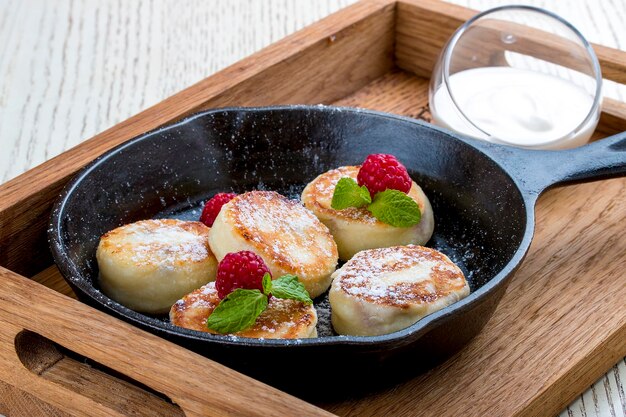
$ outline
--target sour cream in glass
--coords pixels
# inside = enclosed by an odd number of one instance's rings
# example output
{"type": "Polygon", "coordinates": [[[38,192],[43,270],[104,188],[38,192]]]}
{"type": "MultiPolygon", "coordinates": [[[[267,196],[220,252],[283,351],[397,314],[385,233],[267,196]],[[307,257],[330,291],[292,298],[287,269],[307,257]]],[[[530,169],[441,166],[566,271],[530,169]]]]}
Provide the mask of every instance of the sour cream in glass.
{"type": "Polygon", "coordinates": [[[594,105],[594,97],[582,87],[566,79],[536,71],[510,67],[483,67],[456,72],[448,77],[450,90],[454,95],[453,99],[445,85],[441,84],[431,98],[431,113],[436,124],[482,139],[517,146],[539,149],[558,149],[579,146],[587,142],[592,134],[597,123],[597,115],[587,118],[594,105]]]}

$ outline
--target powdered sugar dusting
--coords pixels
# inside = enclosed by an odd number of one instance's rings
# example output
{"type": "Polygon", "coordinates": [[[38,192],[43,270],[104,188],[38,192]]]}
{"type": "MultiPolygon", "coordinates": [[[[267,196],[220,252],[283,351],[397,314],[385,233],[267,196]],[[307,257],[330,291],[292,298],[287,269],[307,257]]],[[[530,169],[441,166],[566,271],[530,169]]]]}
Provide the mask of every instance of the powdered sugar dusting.
{"type": "Polygon", "coordinates": [[[337,211],[331,208],[332,197],[337,183],[341,178],[348,177],[356,180],[360,166],[345,166],[330,170],[314,179],[309,186],[304,192],[303,199],[304,203],[313,210],[332,210],[334,215],[361,222],[374,224],[381,223],[364,208],[358,208],[350,207],[340,211],[337,211]]]}
{"type": "Polygon", "coordinates": [[[110,234],[113,238],[111,243],[115,249],[128,251],[132,253],[131,260],[137,264],[157,263],[166,267],[171,267],[182,262],[199,262],[204,260],[210,255],[207,238],[208,228],[204,231],[202,227],[189,226],[186,222],[168,219],[169,220],[149,220],[136,222],[117,229],[110,234]]]}
{"type": "Polygon", "coordinates": [[[322,224],[316,216],[297,201],[290,200],[275,192],[256,191],[244,194],[232,200],[227,209],[235,227],[239,230],[240,235],[257,244],[259,250],[279,264],[288,265],[294,269],[294,273],[315,272],[323,271],[335,266],[337,258],[337,248],[327,227],[322,224]]]}
{"type": "Polygon", "coordinates": [[[395,247],[376,249],[359,252],[339,270],[334,275],[333,288],[338,289],[351,296],[382,304],[401,305],[429,302],[433,301],[452,292],[463,288],[466,284],[462,271],[443,254],[431,249],[414,245],[403,247],[395,247]]]}

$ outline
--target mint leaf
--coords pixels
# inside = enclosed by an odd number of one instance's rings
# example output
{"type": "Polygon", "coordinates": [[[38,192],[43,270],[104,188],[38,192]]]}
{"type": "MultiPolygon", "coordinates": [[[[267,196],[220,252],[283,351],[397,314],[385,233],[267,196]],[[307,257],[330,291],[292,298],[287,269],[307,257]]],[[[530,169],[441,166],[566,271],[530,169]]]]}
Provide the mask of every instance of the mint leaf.
{"type": "Polygon", "coordinates": [[[208,318],[206,322],[207,327],[219,333],[234,333],[248,328],[254,324],[257,318],[266,308],[268,304],[268,297],[257,289],[253,290],[245,289],[236,289],[223,299],[208,318]]]}
{"type": "Polygon", "coordinates": [[[312,304],[312,301],[303,284],[298,281],[298,277],[293,275],[284,275],[272,282],[272,288],[271,292],[274,297],[285,299],[291,299],[300,301],[306,304],[312,304]]]}
{"type": "Polygon", "coordinates": [[[418,204],[410,197],[399,190],[388,189],[376,194],[373,201],[367,208],[377,219],[394,227],[409,227],[419,223],[421,219],[421,214],[418,204]]]}
{"type": "Polygon", "coordinates": [[[262,284],[263,292],[265,295],[269,295],[271,293],[272,289],[272,281],[271,277],[269,273],[265,273],[262,279],[262,284]]]}
{"type": "Polygon", "coordinates": [[[362,207],[371,203],[371,197],[368,189],[364,186],[359,187],[357,183],[354,179],[347,177],[343,177],[338,182],[335,187],[331,203],[331,208],[338,210],[342,210],[349,207],[362,207]]]}

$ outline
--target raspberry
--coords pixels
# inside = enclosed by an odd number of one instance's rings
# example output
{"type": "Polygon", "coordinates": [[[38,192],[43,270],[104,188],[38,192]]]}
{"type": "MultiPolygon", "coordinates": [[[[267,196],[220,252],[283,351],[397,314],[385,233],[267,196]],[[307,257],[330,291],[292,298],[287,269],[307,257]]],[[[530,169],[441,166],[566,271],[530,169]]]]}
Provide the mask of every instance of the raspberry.
{"type": "Polygon", "coordinates": [[[369,154],[359,170],[357,177],[357,181],[360,187],[364,185],[368,188],[372,197],[377,193],[389,189],[393,189],[408,193],[412,185],[412,181],[406,169],[393,155],[383,154],[369,154]]]}
{"type": "Polygon", "coordinates": [[[206,225],[212,228],[214,222],[222,207],[225,204],[235,197],[238,194],[232,193],[218,193],[205,203],[202,213],[200,217],[200,221],[206,225]]]}
{"type": "Polygon", "coordinates": [[[220,299],[222,299],[237,288],[250,289],[258,289],[262,291],[262,279],[265,273],[270,273],[268,268],[261,257],[250,251],[242,251],[234,253],[229,253],[220,261],[218,265],[216,281],[215,285],[220,299]]]}

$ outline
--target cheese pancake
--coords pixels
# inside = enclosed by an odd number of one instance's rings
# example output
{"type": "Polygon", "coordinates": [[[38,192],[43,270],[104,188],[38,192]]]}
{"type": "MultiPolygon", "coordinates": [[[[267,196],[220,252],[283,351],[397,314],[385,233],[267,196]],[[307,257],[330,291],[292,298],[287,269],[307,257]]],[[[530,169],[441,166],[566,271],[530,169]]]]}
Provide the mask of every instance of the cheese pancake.
{"type": "Polygon", "coordinates": [[[414,245],[366,250],[358,253],[333,274],[333,280],[329,295],[332,312],[331,322],[338,334],[368,336],[386,334],[408,327],[427,315],[437,311],[469,295],[469,286],[461,270],[445,255],[433,249],[414,245]]]}
{"type": "MultiPolygon", "coordinates": [[[[288,339],[317,337],[317,314],[313,305],[308,305],[294,300],[271,297],[267,309],[260,314],[256,321],[250,328],[233,334],[237,336],[255,338],[275,338],[288,339]]],[[[187,295],[173,305],[170,311],[170,320],[172,324],[189,329],[218,334],[206,326],[207,319],[220,302],[214,281],[187,295]]]]}
{"type": "Polygon", "coordinates": [[[216,278],[217,262],[210,249],[208,242],[209,228],[200,222],[192,222],[170,219],[140,221],[119,227],[103,235],[97,248],[96,257],[100,272],[99,280],[102,291],[111,298],[131,309],[146,313],[165,313],[182,296],[216,278]]]}
{"type": "Polygon", "coordinates": [[[307,185],[302,194],[302,202],[309,209],[329,228],[337,244],[340,259],[347,260],[362,250],[400,245],[416,244],[423,245],[431,238],[434,228],[434,216],[430,202],[419,186],[414,181],[408,194],[419,206],[421,213],[421,220],[418,224],[411,227],[395,227],[384,223],[375,218],[366,208],[349,208],[342,210],[336,210],[331,207],[332,198],[336,184],[341,178],[346,177],[352,178],[356,181],[360,166],[346,166],[332,170],[320,175],[307,185]]]}
{"type": "Polygon", "coordinates": [[[227,253],[245,250],[252,251],[262,258],[270,270],[274,279],[286,274],[296,275],[303,284],[312,298],[316,297],[326,291],[330,285],[330,276],[335,269],[338,259],[337,247],[327,227],[319,221],[315,215],[296,201],[290,200],[276,192],[264,191],[252,191],[236,197],[223,206],[214,223],[209,236],[210,246],[217,259],[221,260],[227,253]]]}

